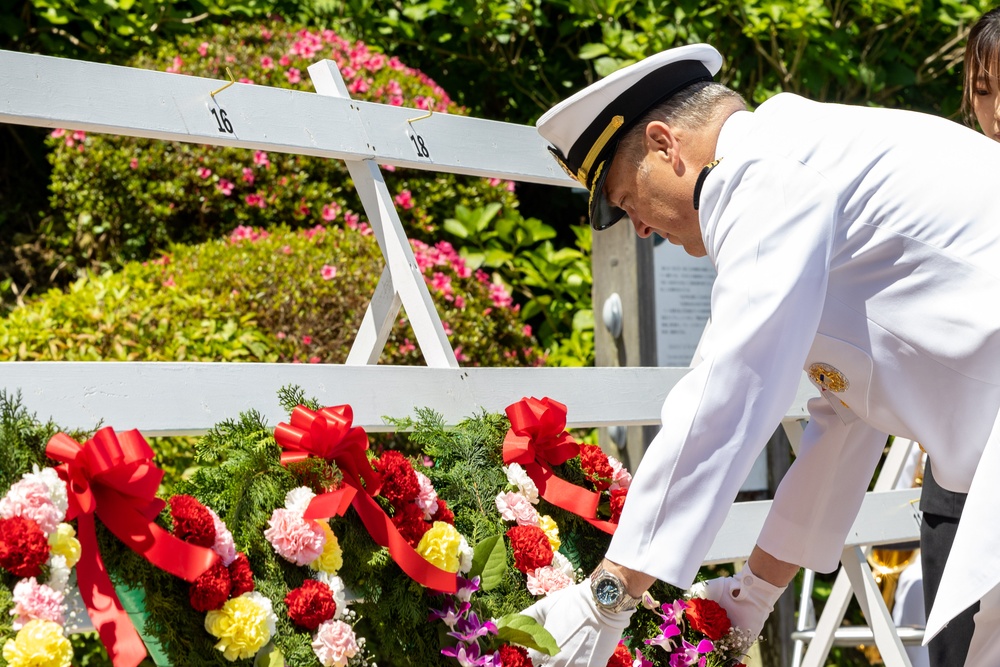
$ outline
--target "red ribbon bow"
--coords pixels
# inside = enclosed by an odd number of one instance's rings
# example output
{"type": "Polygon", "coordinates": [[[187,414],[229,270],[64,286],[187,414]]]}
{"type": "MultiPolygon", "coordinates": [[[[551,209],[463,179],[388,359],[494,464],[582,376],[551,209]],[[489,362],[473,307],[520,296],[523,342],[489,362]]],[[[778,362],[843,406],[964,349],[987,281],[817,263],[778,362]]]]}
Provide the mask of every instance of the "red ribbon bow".
{"type": "Polygon", "coordinates": [[[349,405],[323,408],[317,412],[299,404],[292,412],[291,424],[279,423],[275,430],[275,438],[284,450],[280,461],[285,464],[315,456],[336,464],[343,474],[347,486],[337,490],[321,494],[313,498],[304,514],[304,518],[320,520],[343,515],[349,506],[353,506],[367,530],[376,543],[388,549],[391,557],[412,579],[433,590],[454,593],[457,589],[457,575],[434,566],[416,552],[399,532],[388,516],[373,498],[379,491],[381,480],[364,453],[368,448],[367,436],[361,427],[352,427],[353,411],[349,405]]]}
{"type": "Polygon", "coordinates": [[[512,425],[503,442],[503,459],[506,464],[517,463],[521,465],[538,488],[540,496],[553,505],[577,515],[604,532],[611,534],[615,532],[618,525],[596,518],[601,495],[570,483],[556,476],[550,467],[561,464],[580,454],[580,447],[565,429],[567,409],[565,405],[547,397],[538,399],[531,396],[507,407],[506,413],[512,425]]]}
{"type": "Polygon", "coordinates": [[[67,485],[69,505],[67,520],[76,518],[82,556],[76,567],[79,590],[90,617],[116,667],[135,667],[147,656],[145,647],[116,594],[101,557],[96,537],[95,516],[120,540],[155,566],[191,583],[214,564],[219,557],[210,549],[185,543],[153,522],[166,503],[155,495],[164,472],[151,461],[155,454],[137,429],[117,434],[107,426],[82,445],[64,433],[58,433],[47,443],[46,454],[53,459],[64,463],[55,469],[67,485]]]}

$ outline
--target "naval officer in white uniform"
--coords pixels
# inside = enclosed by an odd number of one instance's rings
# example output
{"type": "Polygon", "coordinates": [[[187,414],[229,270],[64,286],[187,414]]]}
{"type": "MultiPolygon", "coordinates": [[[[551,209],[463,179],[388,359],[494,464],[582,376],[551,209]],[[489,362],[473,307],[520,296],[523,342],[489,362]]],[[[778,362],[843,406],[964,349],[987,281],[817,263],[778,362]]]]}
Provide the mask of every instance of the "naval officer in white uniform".
{"type": "Polygon", "coordinates": [[[735,577],[709,581],[708,592],[726,608],[735,625],[757,632],[800,565],[826,573],[835,567],[889,433],[925,443],[941,486],[970,496],[927,628],[928,638],[974,600],[983,600],[967,667],[998,667],[1000,658],[1000,527],[993,510],[1000,505],[1000,144],[950,121],[912,112],[815,103],[790,94],[778,94],[751,113],[737,94],[712,80],[723,59],[708,45],[691,45],[663,52],[613,74],[557,105],[537,122],[556,159],[590,192],[590,222],[599,231],[627,217],[642,238],[657,233],[696,256],[708,255],[718,272],[711,303],[712,324],[702,344],[703,361],[671,391],[662,408],[662,429],[642,458],[607,557],[589,581],[549,597],[528,609],[556,638],[563,650],[554,658],[533,655],[538,664],[604,666],[643,591],[657,578],[683,588],[690,586],[746,475],[795,395],[803,369],[822,392],[808,404],[811,417],[796,461],[784,478],[748,565],[735,577]]]}

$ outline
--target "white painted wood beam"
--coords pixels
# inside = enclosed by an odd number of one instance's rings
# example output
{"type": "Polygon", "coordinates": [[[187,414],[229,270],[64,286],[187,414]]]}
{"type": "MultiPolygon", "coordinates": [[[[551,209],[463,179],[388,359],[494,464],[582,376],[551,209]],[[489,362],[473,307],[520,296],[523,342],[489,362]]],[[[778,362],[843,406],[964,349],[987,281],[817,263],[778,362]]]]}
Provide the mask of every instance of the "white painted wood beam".
{"type": "Polygon", "coordinates": [[[322,96],[311,93],[236,82],[213,98],[210,94],[227,82],[212,79],[0,50],[0,122],[204,144],[228,146],[339,159],[368,159],[400,167],[547,184],[564,187],[580,187],[566,175],[546,150],[546,143],[532,127],[439,113],[419,122],[429,157],[420,157],[407,133],[408,120],[425,114],[422,110],[322,96]],[[220,131],[219,112],[225,111],[233,132],[220,131]]]}

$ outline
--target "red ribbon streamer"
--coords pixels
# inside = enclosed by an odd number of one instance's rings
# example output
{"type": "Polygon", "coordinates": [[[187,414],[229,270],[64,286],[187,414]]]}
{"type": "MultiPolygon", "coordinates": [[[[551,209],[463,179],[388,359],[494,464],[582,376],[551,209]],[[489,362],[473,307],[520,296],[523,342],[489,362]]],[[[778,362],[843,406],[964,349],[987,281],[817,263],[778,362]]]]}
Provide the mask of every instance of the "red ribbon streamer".
{"type": "Polygon", "coordinates": [[[388,548],[391,557],[412,579],[433,590],[454,593],[457,589],[457,575],[434,566],[416,552],[399,532],[385,512],[373,498],[379,491],[382,479],[371,466],[365,453],[368,448],[367,435],[361,427],[352,427],[353,411],[349,405],[322,408],[318,413],[300,404],[292,412],[290,424],[280,423],[275,430],[275,438],[284,450],[280,460],[284,465],[314,456],[336,464],[343,474],[347,486],[341,489],[317,495],[310,503],[304,515],[305,519],[323,519],[344,514],[348,506],[353,506],[374,541],[381,546],[388,548]]]}
{"type": "Polygon", "coordinates": [[[618,524],[596,518],[601,495],[570,483],[556,476],[551,468],[579,455],[580,447],[565,429],[567,409],[565,405],[547,397],[538,399],[531,396],[507,407],[506,413],[512,425],[503,442],[503,459],[506,464],[517,463],[521,465],[538,488],[540,496],[553,505],[577,515],[604,532],[614,534],[618,524]]]}
{"type": "Polygon", "coordinates": [[[185,543],[153,522],[166,503],[155,495],[164,472],[151,461],[155,454],[137,429],[117,434],[108,426],[82,445],[64,433],[58,433],[47,443],[46,454],[53,459],[64,463],[55,469],[67,485],[69,505],[66,520],[76,518],[82,557],[76,566],[79,591],[92,621],[109,653],[115,667],[135,667],[147,656],[145,647],[116,594],[102,559],[97,542],[95,516],[127,546],[157,567],[191,583],[219,559],[211,549],[185,543]]]}

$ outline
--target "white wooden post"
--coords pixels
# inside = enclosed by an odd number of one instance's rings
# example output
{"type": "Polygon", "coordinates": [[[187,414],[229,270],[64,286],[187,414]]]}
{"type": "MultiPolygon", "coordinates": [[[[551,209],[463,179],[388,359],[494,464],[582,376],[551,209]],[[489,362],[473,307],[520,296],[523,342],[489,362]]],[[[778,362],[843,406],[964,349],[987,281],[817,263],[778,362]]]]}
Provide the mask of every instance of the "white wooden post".
{"type": "MultiPolygon", "coordinates": [[[[868,577],[872,576],[867,561],[868,546],[864,549],[846,549],[842,556],[842,568],[838,575],[816,627],[814,636],[800,662],[802,642],[796,642],[793,665],[804,667],[822,667],[833,645],[837,629],[841,626],[853,593],[859,601],[874,635],[875,643],[887,665],[894,664],[911,665],[901,644],[893,626],[893,641],[887,640],[882,623],[884,617],[888,617],[892,626],[891,616],[880,593],[876,600],[868,598],[868,577]],[[896,662],[897,658],[906,662],[896,662]]],[[[896,438],[887,456],[880,474],[873,487],[874,492],[888,491],[894,488],[914,443],[909,440],[896,438]]],[[[804,619],[800,617],[796,629],[805,630],[804,619]]],[[[915,532],[919,537],[918,526],[914,518],[915,532]]]]}
{"type": "MultiPolygon", "coordinates": [[[[360,196],[386,263],[374,295],[369,305],[347,360],[348,365],[377,364],[401,305],[405,307],[420,349],[430,367],[457,367],[458,363],[396,210],[392,196],[387,188],[380,169],[373,159],[349,160],[345,161],[360,196]]],[[[317,94],[350,99],[350,94],[335,61],[325,60],[308,67],[317,94]]]]}

